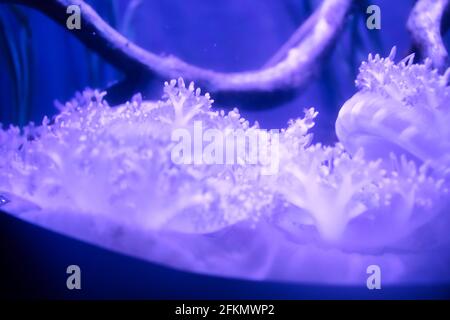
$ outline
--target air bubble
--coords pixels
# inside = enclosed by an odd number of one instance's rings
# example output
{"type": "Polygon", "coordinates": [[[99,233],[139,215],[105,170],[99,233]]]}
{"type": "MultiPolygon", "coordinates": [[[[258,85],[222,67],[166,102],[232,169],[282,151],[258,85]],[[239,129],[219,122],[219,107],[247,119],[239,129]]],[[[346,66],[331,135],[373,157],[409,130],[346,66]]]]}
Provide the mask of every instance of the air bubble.
{"type": "Polygon", "coordinates": [[[5,205],[10,202],[10,200],[4,196],[0,194],[0,207],[4,205],[5,205]]]}

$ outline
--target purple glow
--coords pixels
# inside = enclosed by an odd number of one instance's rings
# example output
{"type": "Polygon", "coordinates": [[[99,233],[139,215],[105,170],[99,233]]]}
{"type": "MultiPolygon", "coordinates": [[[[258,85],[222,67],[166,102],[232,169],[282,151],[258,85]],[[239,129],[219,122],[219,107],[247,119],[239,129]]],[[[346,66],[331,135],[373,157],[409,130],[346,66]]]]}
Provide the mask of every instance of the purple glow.
{"type": "Polygon", "coordinates": [[[181,79],[166,84],[163,99],[157,102],[144,101],[137,95],[127,104],[112,108],[104,102],[102,92],[87,90],[60,108],[60,113],[51,122],[45,118],[41,126],[30,125],[21,131],[14,127],[0,131],[0,192],[12,202],[2,203],[8,212],[48,228],[115,250],[181,269],[204,273],[252,279],[354,284],[365,283],[367,265],[374,264],[382,266],[384,283],[449,281],[449,172],[450,148],[448,71],[443,77],[432,70],[428,63],[415,65],[410,57],[396,65],[393,54],[384,60],[377,56],[361,66],[357,84],[360,91],[343,106],[335,125],[340,143],[330,147],[312,143],[311,129],[318,113],[312,109],[306,110],[304,118],[291,121],[281,132],[279,151],[280,163],[277,175],[261,175],[261,165],[176,165],[171,160],[171,132],[180,127],[192,130],[194,121],[201,121],[208,128],[224,132],[228,130],[256,130],[234,110],[227,114],[211,109],[212,102],[208,94],[202,95],[192,84],[187,87],[181,79]]]}

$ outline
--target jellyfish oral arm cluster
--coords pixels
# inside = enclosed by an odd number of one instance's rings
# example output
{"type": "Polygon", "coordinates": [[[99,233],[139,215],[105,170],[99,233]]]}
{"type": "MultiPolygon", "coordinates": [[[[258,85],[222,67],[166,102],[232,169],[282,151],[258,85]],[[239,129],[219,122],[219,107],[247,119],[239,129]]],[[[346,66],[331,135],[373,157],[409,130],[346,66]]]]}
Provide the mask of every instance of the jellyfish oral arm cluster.
{"type": "Polygon", "coordinates": [[[450,102],[449,72],[441,74],[428,62],[413,65],[411,56],[396,64],[394,50],[388,58],[371,57],[361,65],[357,82],[358,92],[343,105],[336,122],[337,144],[328,146],[314,142],[310,131],[319,114],[313,109],[305,110],[305,117],[289,121],[287,127],[276,133],[278,170],[269,175],[263,173],[263,165],[242,162],[229,164],[175,163],[172,156],[174,130],[193,132],[195,123],[202,122],[203,128],[226,134],[232,130],[251,133],[259,129],[241,117],[237,109],[227,113],[214,109],[211,97],[180,79],[165,84],[161,101],[143,101],[139,94],[125,104],[111,108],[103,98],[104,93],[88,89],[60,107],[58,115],[38,126],[32,124],[22,129],[11,126],[0,131],[0,205],[4,211],[47,228],[111,249],[183,270],[247,279],[336,284],[355,284],[365,280],[367,266],[374,264],[382,266],[385,283],[421,283],[448,282],[450,278],[449,196],[450,150],[449,108],[450,102]]]}

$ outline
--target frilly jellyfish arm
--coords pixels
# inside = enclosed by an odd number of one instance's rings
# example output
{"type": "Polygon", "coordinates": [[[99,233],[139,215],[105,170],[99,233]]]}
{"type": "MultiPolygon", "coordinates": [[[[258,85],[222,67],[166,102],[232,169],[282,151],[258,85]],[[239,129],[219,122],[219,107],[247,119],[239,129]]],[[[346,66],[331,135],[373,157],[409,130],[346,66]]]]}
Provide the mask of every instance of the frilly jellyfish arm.
{"type": "Polygon", "coordinates": [[[368,61],[362,63],[356,83],[359,90],[355,95],[344,104],[339,113],[336,123],[336,132],[339,139],[350,153],[354,153],[360,148],[364,148],[370,157],[376,158],[380,157],[385,158],[392,152],[409,154],[422,162],[427,162],[435,168],[447,169],[450,163],[450,132],[448,128],[450,99],[450,87],[448,83],[450,75],[450,68],[441,76],[436,69],[433,69],[431,60],[427,59],[423,64],[413,64],[414,55],[410,55],[398,63],[394,63],[395,47],[387,58],[369,55],[368,61]]]}
{"type": "Polygon", "coordinates": [[[432,62],[434,67],[440,70],[445,69],[448,64],[448,53],[443,42],[441,34],[441,28],[445,15],[449,16],[450,0],[419,0],[414,7],[408,20],[407,26],[411,33],[413,39],[414,45],[419,51],[422,58],[429,57],[432,62]]]}
{"type": "Polygon", "coordinates": [[[223,73],[191,65],[173,56],[162,57],[145,50],[128,40],[103,20],[92,7],[83,1],[69,0],[49,0],[45,1],[23,0],[0,0],[0,3],[12,3],[25,5],[37,9],[65,27],[67,17],[66,10],[69,5],[79,5],[81,10],[83,29],[72,31],[85,45],[101,55],[106,60],[129,75],[140,74],[147,77],[157,76],[163,79],[182,77],[188,80],[192,80],[211,92],[225,91],[246,92],[270,92],[295,87],[299,87],[307,83],[313,74],[313,70],[320,66],[321,57],[326,53],[333,41],[339,36],[341,28],[347,15],[350,11],[353,0],[333,0],[323,1],[311,18],[304,25],[300,26],[300,30],[307,31],[304,38],[286,51],[286,55],[274,65],[254,71],[231,73],[223,73]]]}

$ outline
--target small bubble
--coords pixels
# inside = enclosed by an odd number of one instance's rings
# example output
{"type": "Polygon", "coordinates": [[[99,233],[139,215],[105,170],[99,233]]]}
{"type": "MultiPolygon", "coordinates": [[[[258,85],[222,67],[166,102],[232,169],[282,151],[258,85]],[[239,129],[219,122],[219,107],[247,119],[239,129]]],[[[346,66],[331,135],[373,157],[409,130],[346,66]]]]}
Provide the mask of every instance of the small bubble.
{"type": "Polygon", "coordinates": [[[0,207],[10,202],[10,200],[5,197],[6,196],[0,195],[0,207]]]}

